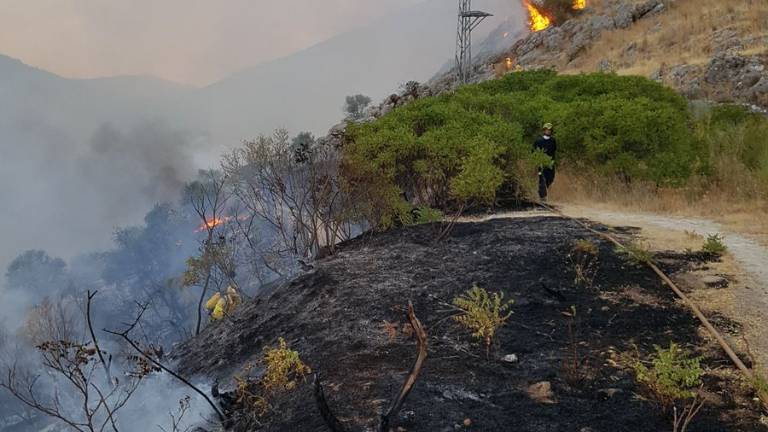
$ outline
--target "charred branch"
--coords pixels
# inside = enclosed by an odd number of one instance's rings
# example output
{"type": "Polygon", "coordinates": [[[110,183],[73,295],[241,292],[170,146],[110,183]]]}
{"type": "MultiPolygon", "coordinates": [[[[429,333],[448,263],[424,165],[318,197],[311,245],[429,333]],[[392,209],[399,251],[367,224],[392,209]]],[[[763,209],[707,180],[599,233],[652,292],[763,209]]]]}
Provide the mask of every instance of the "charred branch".
{"type": "Polygon", "coordinates": [[[137,342],[130,337],[130,333],[138,326],[143,314],[147,308],[147,304],[141,306],[136,318],[126,329],[120,332],[104,329],[105,332],[119,337],[125,341],[136,353],[156,367],[172,376],[179,381],[204,398],[204,399],[214,411],[222,424],[226,422],[226,418],[216,404],[212,401],[208,395],[193,384],[187,379],[171,369],[143,350],[141,348],[137,342]]]}
{"type": "Polygon", "coordinates": [[[397,415],[416,382],[427,356],[427,335],[420,321],[416,316],[412,303],[409,302],[408,311],[408,319],[414,331],[414,334],[417,340],[417,346],[418,352],[417,357],[397,397],[392,403],[387,413],[382,416],[379,432],[388,432],[390,420],[397,415]]]}
{"type": "Polygon", "coordinates": [[[314,388],[315,398],[322,417],[331,432],[348,432],[348,431],[333,413],[328,405],[320,379],[317,374],[315,374],[314,381],[314,388]]]}
{"type": "MultiPolygon", "coordinates": [[[[382,414],[379,427],[379,432],[387,432],[392,418],[396,417],[414,386],[419,376],[427,356],[427,335],[420,321],[415,314],[412,303],[409,302],[407,316],[407,318],[414,331],[414,335],[417,340],[417,356],[412,367],[395,399],[391,403],[389,408],[386,413],[382,414]]],[[[315,399],[321,414],[326,424],[331,432],[348,432],[348,429],[339,421],[330,408],[327,402],[320,379],[315,375],[315,399]]]]}
{"type": "Polygon", "coordinates": [[[102,350],[101,350],[93,328],[91,314],[92,299],[97,295],[98,291],[91,292],[90,289],[87,293],[86,312],[86,317],[88,329],[92,339],[93,344],[99,359],[102,364],[108,384],[109,383],[114,386],[114,382],[111,376],[111,360],[110,363],[105,361],[102,350]]]}

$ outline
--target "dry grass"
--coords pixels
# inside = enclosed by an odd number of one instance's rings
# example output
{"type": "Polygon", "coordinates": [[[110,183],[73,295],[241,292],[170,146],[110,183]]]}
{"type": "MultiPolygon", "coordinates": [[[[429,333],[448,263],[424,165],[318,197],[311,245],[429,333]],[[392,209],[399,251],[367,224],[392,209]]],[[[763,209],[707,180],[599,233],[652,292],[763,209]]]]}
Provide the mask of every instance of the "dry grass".
{"type": "Polygon", "coordinates": [[[733,172],[733,179],[728,183],[723,183],[713,186],[697,185],[695,179],[685,188],[657,188],[651,184],[639,182],[631,185],[627,185],[594,175],[575,175],[566,168],[559,171],[550,193],[552,201],[574,205],[601,206],[606,209],[615,209],[671,215],[708,218],[718,222],[734,231],[749,234],[768,245],[768,203],[768,191],[759,189],[766,186],[754,185],[756,195],[744,195],[745,184],[755,180],[740,178],[738,171],[733,172]]]}
{"type": "MultiPolygon", "coordinates": [[[[570,64],[562,65],[565,72],[575,73],[596,71],[601,60],[610,59],[619,74],[648,75],[664,65],[686,64],[700,64],[706,62],[718,48],[717,34],[732,31],[741,38],[752,39],[743,48],[745,55],[765,52],[765,38],[768,34],[768,3],[764,0],[679,0],[675,2],[667,2],[668,11],[659,16],[639,21],[629,28],[606,32],[590,47],[570,64]]],[[[605,6],[605,0],[594,0],[592,7],[598,14],[605,6]]]]}

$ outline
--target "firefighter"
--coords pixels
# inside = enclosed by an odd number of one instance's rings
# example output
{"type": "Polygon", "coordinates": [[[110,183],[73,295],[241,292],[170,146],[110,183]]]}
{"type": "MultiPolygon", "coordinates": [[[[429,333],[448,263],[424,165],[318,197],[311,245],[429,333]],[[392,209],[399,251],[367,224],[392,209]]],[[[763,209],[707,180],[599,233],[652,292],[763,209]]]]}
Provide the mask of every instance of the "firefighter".
{"type": "Polygon", "coordinates": [[[209,313],[212,321],[217,321],[231,314],[240,304],[242,300],[236,288],[231,285],[227,288],[226,294],[222,296],[220,292],[216,292],[207,302],[205,306],[209,313]]]}
{"type": "MultiPolygon", "coordinates": [[[[534,146],[534,150],[540,149],[554,161],[556,156],[557,144],[555,139],[553,136],[553,127],[552,123],[545,123],[542,128],[542,136],[535,141],[534,146]]],[[[538,172],[539,178],[539,196],[542,201],[546,201],[549,189],[553,183],[555,178],[555,170],[554,165],[551,167],[540,167],[538,172]]]]}

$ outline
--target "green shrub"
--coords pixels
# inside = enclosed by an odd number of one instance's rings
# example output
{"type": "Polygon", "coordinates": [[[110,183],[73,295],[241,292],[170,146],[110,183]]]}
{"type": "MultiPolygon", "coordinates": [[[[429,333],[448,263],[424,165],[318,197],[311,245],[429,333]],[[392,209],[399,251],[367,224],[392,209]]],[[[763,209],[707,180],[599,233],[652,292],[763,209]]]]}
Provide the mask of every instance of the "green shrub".
{"type": "Polygon", "coordinates": [[[567,257],[567,260],[574,273],[574,282],[576,285],[592,289],[594,285],[594,281],[599,268],[599,249],[597,244],[587,239],[580,239],[575,241],[567,257]]]}
{"type": "Polygon", "coordinates": [[[442,212],[439,210],[428,207],[422,206],[414,209],[414,217],[413,224],[420,224],[433,223],[442,221],[444,216],[442,212]]]}
{"type": "Polygon", "coordinates": [[[670,343],[668,350],[655,345],[656,354],[651,358],[649,365],[639,360],[635,360],[632,365],[638,382],[644,386],[650,396],[665,409],[670,409],[674,407],[676,402],[691,399],[696,396],[695,390],[702,385],[701,377],[705,374],[700,364],[701,357],[692,357],[675,343],[670,343]]]}
{"type": "Polygon", "coordinates": [[[751,387],[760,401],[762,405],[764,410],[768,410],[768,380],[760,372],[753,368],[753,376],[749,383],[751,387]]]}
{"type": "Polygon", "coordinates": [[[623,247],[616,249],[616,253],[626,256],[633,264],[640,266],[649,264],[653,262],[654,255],[648,244],[637,241],[633,241],[625,244],[623,247]]]}
{"type": "Polygon", "coordinates": [[[703,245],[702,250],[706,252],[719,255],[725,253],[727,250],[727,246],[723,242],[724,238],[719,234],[714,234],[709,236],[708,236],[706,240],[703,245]]]}
{"type": "Polygon", "coordinates": [[[350,189],[368,200],[374,225],[385,227],[397,222],[409,208],[402,203],[416,197],[431,207],[444,210],[470,204],[491,205],[499,198],[524,198],[534,192],[528,182],[536,166],[542,164],[540,157],[532,154],[531,147],[544,121],[554,123],[559,146],[558,155],[580,167],[594,170],[629,181],[636,178],[654,181],[658,184],[680,184],[707,163],[697,146],[704,145],[690,131],[691,116],[685,100],[673,91],[645,78],[605,74],[559,75],[551,71],[509,73],[502,79],[462,87],[453,93],[418,100],[397,109],[371,123],[350,125],[347,130],[342,173],[350,189]],[[500,191],[513,196],[500,197],[500,191]]]}
{"type": "Polygon", "coordinates": [[[457,322],[473,332],[473,336],[484,341],[488,353],[494,336],[497,329],[504,325],[513,312],[507,312],[513,303],[512,299],[505,303],[503,293],[490,294],[484,289],[475,284],[470,290],[453,300],[453,304],[462,311],[454,317],[457,322]]]}
{"type": "MultiPolygon", "coordinates": [[[[754,187],[750,188],[748,183],[752,180],[764,186],[768,185],[768,118],[751,112],[741,105],[721,105],[712,108],[700,115],[695,124],[695,134],[701,153],[709,156],[703,172],[715,182],[719,183],[738,182],[737,192],[745,196],[755,195],[754,187]]],[[[758,187],[757,190],[766,190],[758,187]]]]}

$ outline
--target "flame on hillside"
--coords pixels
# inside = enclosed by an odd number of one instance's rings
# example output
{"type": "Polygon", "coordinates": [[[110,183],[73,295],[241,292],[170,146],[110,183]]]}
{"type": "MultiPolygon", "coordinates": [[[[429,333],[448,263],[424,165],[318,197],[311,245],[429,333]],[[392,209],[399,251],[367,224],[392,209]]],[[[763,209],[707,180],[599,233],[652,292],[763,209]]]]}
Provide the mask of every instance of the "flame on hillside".
{"type": "MultiPolygon", "coordinates": [[[[528,11],[529,19],[529,27],[531,31],[538,32],[549,28],[553,23],[553,15],[544,9],[540,2],[536,3],[532,0],[523,0],[523,2],[528,11]]],[[[587,0],[573,0],[572,7],[573,11],[579,11],[585,9],[587,6],[587,0]]]]}
{"type": "Polygon", "coordinates": [[[541,31],[546,29],[550,26],[552,22],[550,18],[546,15],[535,5],[529,0],[524,0],[524,3],[528,10],[529,18],[529,26],[531,31],[536,32],[541,31]]]}
{"type": "Polygon", "coordinates": [[[223,225],[232,220],[232,218],[226,216],[220,218],[216,217],[209,219],[204,223],[199,226],[194,232],[201,232],[223,225]]]}
{"type": "Polygon", "coordinates": [[[236,218],[232,216],[223,216],[221,217],[216,217],[209,219],[204,223],[199,226],[195,231],[197,233],[203,232],[226,224],[236,220],[239,221],[245,221],[249,219],[247,216],[241,216],[236,218]]]}

